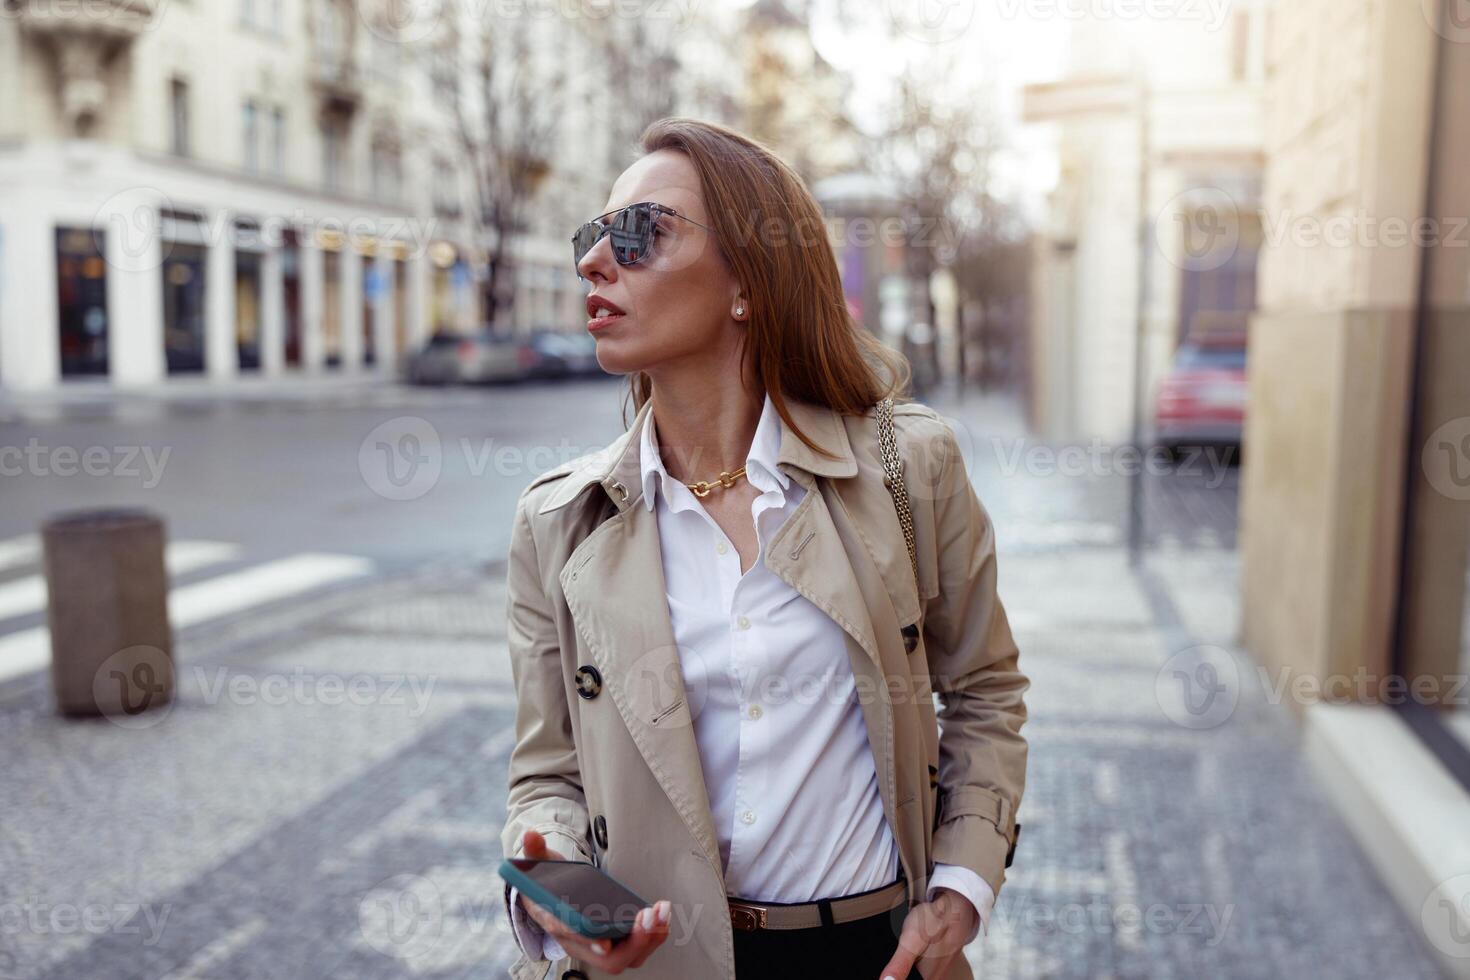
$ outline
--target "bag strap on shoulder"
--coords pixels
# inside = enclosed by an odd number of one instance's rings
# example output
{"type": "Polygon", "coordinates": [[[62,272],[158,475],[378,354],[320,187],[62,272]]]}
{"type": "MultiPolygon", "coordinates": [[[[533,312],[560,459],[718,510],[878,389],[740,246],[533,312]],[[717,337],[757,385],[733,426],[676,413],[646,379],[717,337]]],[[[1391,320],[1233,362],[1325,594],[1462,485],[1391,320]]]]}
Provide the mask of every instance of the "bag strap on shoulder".
{"type": "Polygon", "coordinates": [[[881,459],[884,469],[884,482],[891,494],[904,536],[917,589],[919,585],[918,563],[911,508],[903,476],[903,462],[898,449],[893,418],[893,399],[887,396],[876,405],[881,459]]]}

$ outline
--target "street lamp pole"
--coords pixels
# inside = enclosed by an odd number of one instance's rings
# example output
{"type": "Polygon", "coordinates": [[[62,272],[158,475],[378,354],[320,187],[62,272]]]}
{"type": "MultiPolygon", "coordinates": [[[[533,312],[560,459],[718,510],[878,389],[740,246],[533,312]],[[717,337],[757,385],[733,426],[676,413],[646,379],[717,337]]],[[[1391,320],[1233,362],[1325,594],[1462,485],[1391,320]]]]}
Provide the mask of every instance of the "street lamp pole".
{"type": "Polygon", "coordinates": [[[1138,465],[1130,475],[1127,537],[1130,566],[1138,566],[1142,561],[1144,546],[1143,484],[1144,460],[1144,405],[1146,398],[1146,356],[1148,272],[1152,222],[1149,215],[1150,157],[1151,150],[1150,89],[1146,68],[1140,63],[1137,68],[1139,83],[1138,98],[1140,158],[1139,163],[1139,201],[1137,259],[1138,263],[1134,355],[1132,445],[1140,454],[1138,465]]]}

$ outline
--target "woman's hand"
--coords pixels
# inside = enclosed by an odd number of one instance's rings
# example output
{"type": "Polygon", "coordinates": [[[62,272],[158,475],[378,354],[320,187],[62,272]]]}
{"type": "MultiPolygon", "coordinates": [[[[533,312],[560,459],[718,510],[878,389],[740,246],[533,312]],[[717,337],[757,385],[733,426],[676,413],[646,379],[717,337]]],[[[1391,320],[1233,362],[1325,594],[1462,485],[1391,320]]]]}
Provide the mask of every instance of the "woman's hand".
{"type": "MultiPolygon", "coordinates": [[[[666,899],[639,911],[633,933],[618,940],[594,940],[577,933],[550,912],[520,892],[516,898],[529,917],[558,942],[566,953],[604,972],[618,974],[627,969],[637,969],[668,938],[672,904],[666,899]]],[[[547,848],[544,836],[533,830],[527,830],[523,835],[523,858],[565,860],[563,856],[547,848]]]]}
{"type": "Polygon", "coordinates": [[[940,888],[934,900],[914,906],[905,919],[897,950],[880,975],[883,980],[907,980],[914,965],[918,963],[921,976],[928,978],[946,977],[951,964],[977,926],[978,912],[968,899],[949,888],[940,888]]]}

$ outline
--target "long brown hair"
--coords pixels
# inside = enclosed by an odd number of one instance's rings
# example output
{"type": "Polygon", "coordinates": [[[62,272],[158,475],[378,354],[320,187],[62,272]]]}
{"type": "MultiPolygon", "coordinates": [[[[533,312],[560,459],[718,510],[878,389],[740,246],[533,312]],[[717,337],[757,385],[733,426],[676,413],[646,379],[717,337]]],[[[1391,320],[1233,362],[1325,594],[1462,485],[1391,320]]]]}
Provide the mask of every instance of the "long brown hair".
{"type": "MultiPolygon", "coordinates": [[[[831,456],[793,424],[784,402],[787,396],[850,414],[863,414],[886,395],[906,401],[913,374],[908,359],[855,322],[848,308],[822,210],[799,175],[767,147],[724,126],[687,117],[667,117],[650,124],[640,138],[645,154],[669,148],[683,153],[693,163],[718,245],[740,284],[750,311],[742,352],[742,373],[753,390],[765,389],[780,416],[812,450],[831,456]]],[[[643,371],[630,373],[628,393],[636,413],[652,394],[652,379],[643,371]]]]}

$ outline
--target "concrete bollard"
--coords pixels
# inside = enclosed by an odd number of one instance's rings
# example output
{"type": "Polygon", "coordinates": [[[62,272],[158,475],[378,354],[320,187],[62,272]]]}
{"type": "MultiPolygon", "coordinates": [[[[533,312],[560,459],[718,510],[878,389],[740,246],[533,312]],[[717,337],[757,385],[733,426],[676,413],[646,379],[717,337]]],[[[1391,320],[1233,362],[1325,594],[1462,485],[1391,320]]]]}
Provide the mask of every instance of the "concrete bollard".
{"type": "Polygon", "coordinates": [[[42,529],[51,646],[53,690],[58,711],[65,715],[133,716],[171,701],[174,692],[173,643],[167,608],[168,578],[164,560],[165,532],[162,518],[142,509],[100,509],[65,512],[49,519],[42,529]]]}

